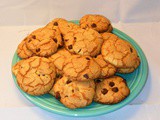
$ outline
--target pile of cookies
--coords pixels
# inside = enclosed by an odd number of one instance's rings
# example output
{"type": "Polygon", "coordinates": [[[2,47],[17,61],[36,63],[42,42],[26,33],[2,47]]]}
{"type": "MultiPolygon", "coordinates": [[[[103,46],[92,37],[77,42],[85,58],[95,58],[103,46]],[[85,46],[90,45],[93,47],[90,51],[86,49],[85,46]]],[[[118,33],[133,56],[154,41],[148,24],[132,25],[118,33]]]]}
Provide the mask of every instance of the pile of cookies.
{"type": "Polygon", "coordinates": [[[136,51],[132,45],[126,41],[111,33],[113,28],[109,20],[105,17],[101,15],[93,15],[89,14],[84,16],[80,20],[79,25],[75,24],[64,19],[60,18],[55,19],[49,23],[44,27],[38,29],[34,31],[30,34],[18,45],[17,52],[18,56],[22,59],[13,66],[12,69],[13,74],[16,76],[17,82],[20,88],[25,92],[31,95],[42,95],[48,93],[52,94],[56,98],[63,104],[67,107],[72,109],[84,107],[92,103],[92,101],[104,104],[113,104],[118,103],[126,98],[130,93],[130,91],[125,80],[121,77],[114,74],[119,73],[130,73],[134,71],[140,64],[140,60],[136,51]]]}

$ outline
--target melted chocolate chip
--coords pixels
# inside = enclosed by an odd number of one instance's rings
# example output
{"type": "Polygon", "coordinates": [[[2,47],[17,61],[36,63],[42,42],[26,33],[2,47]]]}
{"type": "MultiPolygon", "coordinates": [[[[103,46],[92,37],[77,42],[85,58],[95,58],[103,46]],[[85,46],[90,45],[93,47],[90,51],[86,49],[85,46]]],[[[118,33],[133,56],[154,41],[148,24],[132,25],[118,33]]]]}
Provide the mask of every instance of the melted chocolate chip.
{"type": "Polygon", "coordinates": [[[58,26],[58,23],[56,22],[54,22],[54,26],[58,26]]]}
{"type": "Polygon", "coordinates": [[[39,52],[40,50],[40,48],[38,48],[37,47],[36,52],[39,52]]]}
{"type": "Polygon", "coordinates": [[[57,43],[57,39],[55,38],[53,39],[55,43],[57,43]]]}
{"type": "Polygon", "coordinates": [[[101,92],[103,95],[107,94],[108,92],[109,91],[105,88],[103,88],[101,92]]]}
{"type": "Polygon", "coordinates": [[[55,98],[58,99],[62,98],[60,97],[60,93],[58,92],[55,93],[55,98]]]}
{"type": "Polygon", "coordinates": [[[69,39],[65,39],[66,43],[68,40],[69,39]]]}
{"type": "Polygon", "coordinates": [[[97,82],[95,83],[100,83],[102,81],[99,79],[94,80],[97,82]]]}
{"type": "Polygon", "coordinates": [[[75,40],[78,38],[74,37],[74,41],[75,40]]]}
{"type": "Polygon", "coordinates": [[[72,49],[72,45],[70,45],[69,44],[68,49],[72,49]]]}
{"type": "Polygon", "coordinates": [[[64,96],[67,97],[68,97],[68,95],[64,96]]]}
{"type": "Polygon", "coordinates": [[[131,54],[133,51],[133,49],[131,47],[130,50],[131,54]]]}
{"type": "Polygon", "coordinates": [[[36,39],[36,36],[34,35],[31,37],[34,39],[36,39]]]}
{"type": "Polygon", "coordinates": [[[97,27],[98,26],[94,23],[90,26],[93,28],[97,27]]]}
{"type": "Polygon", "coordinates": [[[74,90],[71,91],[74,93],[74,90]]]}
{"type": "Polygon", "coordinates": [[[32,41],[30,38],[28,41],[28,43],[32,41]]]}
{"type": "Polygon", "coordinates": [[[56,78],[62,78],[62,75],[60,74],[56,74],[56,78]]]}
{"type": "Polygon", "coordinates": [[[79,49],[78,53],[82,50],[80,49],[79,49]]]}
{"type": "Polygon", "coordinates": [[[84,74],[83,77],[85,77],[86,79],[90,79],[89,78],[88,74],[84,74]]]}
{"type": "Polygon", "coordinates": [[[90,60],[90,58],[86,57],[87,60],[90,60]]]}
{"type": "Polygon", "coordinates": [[[117,87],[113,87],[115,88],[112,88],[113,93],[114,92],[118,92],[118,88],[117,87]]]}
{"type": "Polygon", "coordinates": [[[116,84],[114,82],[110,82],[109,85],[110,86],[112,87],[116,84]]]}
{"type": "Polygon", "coordinates": [[[72,82],[71,80],[67,80],[66,84],[68,84],[72,82]]]}
{"type": "Polygon", "coordinates": [[[45,76],[45,74],[42,74],[42,76],[45,76]]]}

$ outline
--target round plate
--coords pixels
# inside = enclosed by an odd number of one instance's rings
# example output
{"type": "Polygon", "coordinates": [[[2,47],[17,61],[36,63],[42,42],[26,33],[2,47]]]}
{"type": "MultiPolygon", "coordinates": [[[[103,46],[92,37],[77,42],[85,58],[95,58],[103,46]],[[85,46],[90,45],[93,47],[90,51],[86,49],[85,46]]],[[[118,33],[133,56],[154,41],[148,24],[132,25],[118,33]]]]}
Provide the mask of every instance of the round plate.
{"type": "MultiPolygon", "coordinates": [[[[95,116],[108,113],[116,110],[128,104],[140,93],[146,82],[148,74],[148,66],[146,58],[143,52],[136,42],[131,38],[119,30],[115,28],[114,28],[112,32],[121,38],[131,43],[137,51],[140,58],[141,62],[140,66],[132,73],[128,74],[117,74],[119,75],[126,79],[128,85],[130,89],[130,94],[126,99],[121,102],[117,104],[111,105],[105,105],[93,102],[92,104],[84,108],[75,109],[73,110],[69,109],[62,104],[51,95],[50,94],[46,94],[41,96],[32,96],[22,91],[18,85],[16,79],[16,78],[13,74],[13,78],[14,80],[16,85],[22,94],[30,101],[34,104],[48,111],[58,114],[69,116],[77,116],[81,117],[88,116],[95,116]]],[[[15,52],[12,62],[12,66],[20,60],[20,59],[15,52]]],[[[73,22],[77,24],[78,24],[78,21],[71,21],[73,22]]]]}

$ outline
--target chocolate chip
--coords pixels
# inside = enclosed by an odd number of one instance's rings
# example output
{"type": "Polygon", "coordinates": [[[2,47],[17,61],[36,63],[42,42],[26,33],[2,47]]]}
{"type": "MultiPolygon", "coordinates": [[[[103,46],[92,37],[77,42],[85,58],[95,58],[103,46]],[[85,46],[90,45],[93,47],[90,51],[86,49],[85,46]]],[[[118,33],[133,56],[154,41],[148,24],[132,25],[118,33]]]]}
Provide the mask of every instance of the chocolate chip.
{"type": "Polygon", "coordinates": [[[74,93],[74,90],[71,91],[74,93]]]}
{"type": "Polygon", "coordinates": [[[97,82],[95,83],[100,83],[102,81],[99,79],[94,80],[97,82]]]}
{"type": "Polygon", "coordinates": [[[109,91],[105,88],[103,88],[101,92],[103,95],[107,94],[108,92],[109,91]]]}
{"type": "Polygon", "coordinates": [[[90,60],[90,58],[86,57],[87,60],[90,60]]]}
{"type": "Polygon", "coordinates": [[[55,24],[53,25],[58,26],[58,23],[56,22],[53,23],[55,24]]]}
{"type": "Polygon", "coordinates": [[[69,39],[65,39],[66,43],[69,39]]]}
{"type": "Polygon", "coordinates": [[[62,98],[60,97],[60,93],[58,92],[55,93],[55,98],[58,99],[62,98]]]}
{"type": "Polygon", "coordinates": [[[60,74],[56,74],[56,78],[62,78],[62,75],[60,74]]]}
{"type": "Polygon", "coordinates": [[[45,74],[42,74],[42,76],[45,76],[45,74]]]}
{"type": "Polygon", "coordinates": [[[88,74],[84,74],[83,77],[85,77],[86,79],[90,79],[89,78],[88,74]]]}
{"type": "Polygon", "coordinates": [[[72,82],[71,80],[67,80],[66,84],[68,84],[72,82]]]}
{"type": "Polygon", "coordinates": [[[34,39],[36,39],[36,36],[34,35],[31,37],[34,39]]]}
{"type": "Polygon", "coordinates": [[[70,45],[69,44],[68,49],[72,49],[72,45],[70,45]]]}
{"type": "Polygon", "coordinates": [[[67,97],[68,97],[68,95],[64,96],[67,97]]]}
{"type": "Polygon", "coordinates": [[[112,87],[116,84],[114,82],[110,82],[109,85],[110,86],[112,87]]]}
{"type": "Polygon", "coordinates": [[[37,75],[40,76],[40,74],[37,75]]]}
{"type": "Polygon", "coordinates": [[[74,37],[74,41],[75,40],[78,38],[74,37]]]}
{"type": "Polygon", "coordinates": [[[57,43],[57,39],[55,38],[53,39],[55,43],[57,43]]]}
{"type": "Polygon", "coordinates": [[[131,54],[133,51],[133,49],[131,47],[130,50],[131,54]]]}
{"type": "Polygon", "coordinates": [[[40,48],[38,48],[37,47],[36,52],[39,52],[40,50],[40,48]]]}
{"type": "Polygon", "coordinates": [[[93,28],[97,27],[98,26],[94,23],[90,26],[93,28]]]}
{"type": "Polygon", "coordinates": [[[82,50],[80,49],[79,49],[78,53],[82,50]]]}
{"type": "Polygon", "coordinates": [[[32,41],[30,38],[28,41],[28,43],[32,41]]]}
{"type": "Polygon", "coordinates": [[[112,88],[113,93],[114,92],[118,92],[118,88],[117,87],[113,87],[115,88],[112,88]]]}

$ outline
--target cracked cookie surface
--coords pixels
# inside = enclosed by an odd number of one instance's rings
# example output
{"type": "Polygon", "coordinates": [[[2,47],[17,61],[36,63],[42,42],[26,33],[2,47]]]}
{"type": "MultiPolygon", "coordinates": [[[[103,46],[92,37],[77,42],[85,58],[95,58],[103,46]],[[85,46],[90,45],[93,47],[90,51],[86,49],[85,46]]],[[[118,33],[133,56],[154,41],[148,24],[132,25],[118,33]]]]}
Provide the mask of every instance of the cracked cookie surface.
{"type": "MultiPolygon", "coordinates": [[[[55,74],[55,69],[54,65],[51,61],[46,58],[34,56],[35,57],[28,58],[30,59],[23,60],[23,64],[19,64],[18,69],[19,69],[16,74],[17,82],[21,89],[25,92],[32,95],[42,95],[49,92],[49,91],[52,87],[54,82],[56,73],[55,74]]],[[[16,66],[18,64],[17,62],[16,66]]],[[[13,67],[15,67],[14,65],[13,67]]]]}
{"type": "Polygon", "coordinates": [[[94,98],[94,101],[104,104],[114,104],[119,102],[125,99],[130,93],[130,91],[125,80],[122,78],[118,76],[115,76],[105,79],[102,81],[96,84],[96,90],[94,98]]]}
{"type": "Polygon", "coordinates": [[[100,52],[103,41],[103,40],[100,34],[96,31],[92,29],[87,29],[85,30],[81,29],[78,29],[74,30],[74,32],[69,32],[66,34],[65,34],[64,38],[65,48],[71,52],[72,53],[81,54],[79,55],[84,55],[95,56],[99,54],[100,52]]]}
{"type": "Polygon", "coordinates": [[[54,64],[55,66],[58,70],[57,71],[58,74],[61,74],[64,66],[65,66],[67,62],[70,58],[71,57],[71,53],[65,49],[63,48],[59,50],[49,58],[54,64]]]}
{"type": "Polygon", "coordinates": [[[132,45],[128,42],[124,40],[121,39],[115,35],[110,33],[108,39],[105,40],[103,44],[101,49],[101,53],[105,61],[109,62],[115,66],[115,67],[120,68],[131,68],[138,65],[135,64],[138,64],[139,66],[140,60],[136,51],[132,45]]]}
{"type": "Polygon", "coordinates": [[[101,56],[103,55],[99,55],[95,58],[93,58],[95,61],[100,67],[101,73],[100,71],[100,76],[97,78],[106,78],[112,76],[116,73],[116,67],[115,67],[111,64],[108,62],[104,61],[103,57],[101,56]]]}
{"type": "Polygon", "coordinates": [[[64,76],[65,77],[63,77],[55,83],[54,87],[53,88],[54,93],[55,97],[61,101],[65,106],[71,109],[79,108],[84,107],[90,104],[91,104],[92,101],[95,93],[95,84],[93,80],[80,82],[81,81],[73,81],[68,78],[64,76]]]}
{"type": "Polygon", "coordinates": [[[26,45],[27,37],[18,45],[17,50],[18,51],[16,51],[18,56],[23,59],[24,59],[34,56],[34,53],[30,50],[28,49],[26,45]]]}
{"type": "Polygon", "coordinates": [[[100,66],[89,56],[88,56],[72,55],[70,59],[64,67],[63,70],[64,75],[68,77],[70,79],[76,80],[79,81],[87,81],[91,79],[95,79],[99,77],[100,73],[100,66]]]}
{"type": "Polygon", "coordinates": [[[55,37],[54,35],[54,31],[50,29],[45,28],[42,28],[38,29],[34,31],[28,36],[28,40],[26,42],[27,48],[37,55],[38,56],[47,57],[51,55],[56,52],[58,47],[57,42],[54,37],[55,37]]]}
{"type": "Polygon", "coordinates": [[[110,23],[109,19],[108,19],[105,17],[101,15],[93,15],[89,14],[84,16],[80,19],[80,24],[81,28],[87,29],[85,28],[91,28],[101,33],[102,32],[111,32],[113,28],[112,27],[111,23],[110,23]]]}

